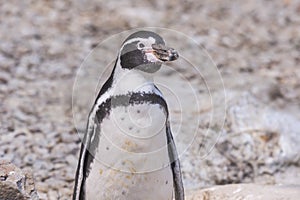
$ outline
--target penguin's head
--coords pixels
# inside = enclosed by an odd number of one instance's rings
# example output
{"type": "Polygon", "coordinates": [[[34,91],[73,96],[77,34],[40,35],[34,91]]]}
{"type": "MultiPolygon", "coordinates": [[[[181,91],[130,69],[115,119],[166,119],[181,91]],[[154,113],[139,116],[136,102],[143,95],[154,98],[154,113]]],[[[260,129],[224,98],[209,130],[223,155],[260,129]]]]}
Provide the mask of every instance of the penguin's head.
{"type": "Polygon", "coordinates": [[[119,56],[120,62],[121,67],[125,69],[133,69],[140,70],[144,72],[153,73],[159,70],[163,62],[172,61],[178,59],[178,53],[172,48],[166,47],[164,41],[161,36],[153,32],[147,31],[139,31],[130,35],[124,42],[120,50],[119,56]]]}

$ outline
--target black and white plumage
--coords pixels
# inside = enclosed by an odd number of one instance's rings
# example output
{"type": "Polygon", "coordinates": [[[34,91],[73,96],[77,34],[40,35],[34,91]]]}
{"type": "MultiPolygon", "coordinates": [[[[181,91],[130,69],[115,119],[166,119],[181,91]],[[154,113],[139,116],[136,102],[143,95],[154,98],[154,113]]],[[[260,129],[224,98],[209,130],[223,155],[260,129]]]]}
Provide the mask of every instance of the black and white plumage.
{"type": "Polygon", "coordinates": [[[175,196],[176,200],[184,200],[184,190],[182,182],[180,166],[175,145],[168,120],[169,114],[167,105],[161,93],[152,81],[152,74],[159,70],[163,62],[176,60],[179,56],[174,49],[166,47],[162,38],[154,32],[144,31],[138,31],[127,38],[121,48],[112,73],[100,91],[89,115],[87,130],[82,144],[75,181],[73,200],[128,199],[132,200],[139,199],[171,200],[175,196]]]}

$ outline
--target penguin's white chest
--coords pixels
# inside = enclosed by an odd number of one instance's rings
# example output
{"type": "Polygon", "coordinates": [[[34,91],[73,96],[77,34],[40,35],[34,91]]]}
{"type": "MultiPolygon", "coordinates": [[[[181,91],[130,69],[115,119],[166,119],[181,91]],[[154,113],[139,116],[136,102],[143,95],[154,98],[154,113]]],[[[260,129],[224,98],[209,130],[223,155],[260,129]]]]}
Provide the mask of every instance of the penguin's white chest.
{"type": "Polygon", "coordinates": [[[166,129],[165,125],[166,119],[166,114],[161,106],[157,104],[148,104],[144,103],[135,105],[112,107],[109,115],[101,121],[99,143],[90,145],[97,145],[94,161],[91,164],[89,174],[86,181],[86,193],[87,199],[133,199],[148,199],[165,200],[172,199],[173,183],[171,168],[170,169],[166,133],[166,129]]]}

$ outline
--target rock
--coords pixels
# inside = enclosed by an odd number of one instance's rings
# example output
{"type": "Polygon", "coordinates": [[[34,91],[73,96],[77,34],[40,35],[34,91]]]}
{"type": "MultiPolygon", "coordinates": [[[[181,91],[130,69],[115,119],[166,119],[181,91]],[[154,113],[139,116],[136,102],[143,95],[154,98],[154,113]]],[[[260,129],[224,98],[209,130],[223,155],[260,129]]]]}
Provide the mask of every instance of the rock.
{"type": "Polygon", "coordinates": [[[268,200],[278,200],[283,199],[294,200],[298,200],[300,196],[300,185],[296,186],[283,186],[267,185],[245,184],[231,184],[233,185],[216,186],[205,189],[195,190],[191,191],[187,191],[187,195],[186,199],[189,200],[221,200],[219,199],[226,200],[242,200],[240,199],[255,200],[259,199],[268,200]]]}
{"type": "Polygon", "coordinates": [[[28,171],[22,171],[14,165],[11,163],[7,161],[0,161],[0,199],[7,200],[37,200],[39,199],[34,185],[34,180],[31,172],[27,170],[28,171]]]}
{"type": "Polygon", "coordinates": [[[26,200],[29,199],[16,188],[15,184],[9,183],[11,182],[6,183],[0,182],[0,199],[11,200],[26,200]]]}
{"type": "Polygon", "coordinates": [[[39,199],[38,194],[35,188],[33,173],[31,170],[27,169],[28,170],[24,170],[24,173],[26,178],[25,185],[25,189],[26,193],[30,195],[30,199],[33,200],[37,200],[39,199]]]}
{"type": "Polygon", "coordinates": [[[267,106],[249,92],[244,92],[244,94],[234,98],[232,101],[228,101],[227,119],[225,126],[226,132],[216,145],[216,149],[218,153],[212,156],[214,165],[218,164],[214,161],[223,158],[221,166],[226,167],[226,175],[220,171],[216,172],[212,178],[216,180],[215,184],[241,183],[241,179],[245,183],[253,182],[267,184],[281,183],[280,180],[275,180],[274,176],[269,178],[261,179],[261,177],[267,177],[264,175],[274,175],[280,171],[283,166],[297,165],[300,160],[299,152],[300,150],[299,146],[300,138],[298,137],[300,128],[297,117],[293,113],[283,112],[282,110],[267,106]]]}

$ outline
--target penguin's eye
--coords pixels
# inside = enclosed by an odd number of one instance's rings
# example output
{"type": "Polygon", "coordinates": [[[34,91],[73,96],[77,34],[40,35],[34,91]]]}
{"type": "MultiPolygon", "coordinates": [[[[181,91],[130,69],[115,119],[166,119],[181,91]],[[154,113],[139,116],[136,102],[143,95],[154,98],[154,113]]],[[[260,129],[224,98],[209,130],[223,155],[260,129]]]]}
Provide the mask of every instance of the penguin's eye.
{"type": "Polygon", "coordinates": [[[140,49],[146,46],[144,44],[140,42],[139,44],[138,42],[138,48],[140,48],[140,49]]]}

